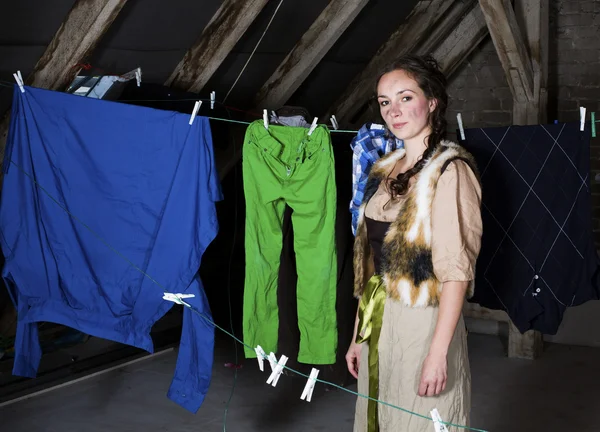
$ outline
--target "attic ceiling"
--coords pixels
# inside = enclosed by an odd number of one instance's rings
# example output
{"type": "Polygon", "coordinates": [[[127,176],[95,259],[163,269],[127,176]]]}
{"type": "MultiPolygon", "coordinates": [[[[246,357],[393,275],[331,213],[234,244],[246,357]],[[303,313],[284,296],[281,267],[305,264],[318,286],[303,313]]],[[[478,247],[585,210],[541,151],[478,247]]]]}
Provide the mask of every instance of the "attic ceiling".
{"type": "MultiPolygon", "coordinates": [[[[88,74],[122,74],[139,66],[143,69],[143,83],[164,84],[188,50],[192,46],[224,1],[215,0],[129,0],[86,61],[93,67],[88,74]]],[[[390,36],[404,22],[418,0],[370,0],[289,100],[288,104],[305,106],[314,115],[322,115],[332,105],[390,36]]],[[[30,73],[74,4],[75,0],[23,0],[19,2],[4,2],[1,7],[0,22],[0,79],[13,82],[12,73],[19,69],[25,77],[30,73]]],[[[227,104],[244,109],[252,109],[255,95],[328,4],[328,0],[283,0],[268,30],[249,64],[227,100],[227,104]]],[[[265,29],[280,1],[270,0],[265,6],[215,72],[199,94],[206,98],[211,91],[216,91],[218,99],[222,98],[230,89],[265,29]]],[[[0,87],[0,112],[4,112],[10,105],[12,88],[0,87]]]]}

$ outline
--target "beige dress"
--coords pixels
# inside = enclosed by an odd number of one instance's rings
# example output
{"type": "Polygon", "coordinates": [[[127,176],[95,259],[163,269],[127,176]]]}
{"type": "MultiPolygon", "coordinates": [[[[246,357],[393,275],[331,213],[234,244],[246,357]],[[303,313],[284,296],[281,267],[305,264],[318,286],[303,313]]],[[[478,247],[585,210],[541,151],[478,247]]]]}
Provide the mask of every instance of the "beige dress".
{"type": "MultiPolygon", "coordinates": [[[[461,315],[448,352],[448,375],[446,389],[437,397],[421,397],[417,395],[422,365],[427,354],[437,321],[438,307],[411,308],[389,298],[385,302],[383,321],[379,344],[379,395],[378,399],[429,418],[431,409],[437,408],[444,422],[469,426],[471,402],[471,380],[465,326],[461,315]]],[[[475,262],[479,252],[482,229],[480,208],[481,190],[475,176],[464,161],[452,161],[439,179],[432,209],[432,253],[434,272],[439,281],[468,281],[474,279],[475,262]]],[[[380,432],[435,432],[433,422],[378,403],[380,432]]],[[[365,216],[375,220],[391,222],[396,219],[401,201],[390,203],[388,194],[383,183],[365,208],[365,216]]],[[[368,343],[363,343],[358,383],[358,392],[364,395],[368,395],[368,343]]],[[[363,432],[367,430],[367,398],[357,397],[354,432],[363,432]]],[[[450,432],[464,429],[449,427],[450,432]]]]}

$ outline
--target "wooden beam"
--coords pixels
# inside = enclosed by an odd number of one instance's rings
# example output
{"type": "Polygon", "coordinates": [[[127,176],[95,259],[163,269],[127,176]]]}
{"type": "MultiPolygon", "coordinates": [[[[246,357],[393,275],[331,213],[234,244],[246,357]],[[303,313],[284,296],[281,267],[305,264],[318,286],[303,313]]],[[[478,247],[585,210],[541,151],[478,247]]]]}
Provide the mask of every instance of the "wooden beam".
{"type": "Polygon", "coordinates": [[[478,304],[465,301],[463,305],[463,312],[464,316],[477,319],[481,319],[492,320],[502,322],[509,322],[510,319],[505,311],[501,310],[495,310],[489,309],[482,307],[478,304]]]}
{"type": "Polygon", "coordinates": [[[259,108],[275,109],[283,105],[293,94],[309,75],[368,2],[368,0],[332,0],[263,86],[256,96],[255,103],[259,108]]]}
{"type": "Polygon", "coordinates": [[[225,0],[203,31],[200,37],[185,55],[166,82],[168,86],[181,90],[198,93],[202,89],[258,15],[269,0],[225,0]]]}
{"type": "Polygon", "coordinates": [[[462,14],[455,12],[462,10],[464,14],[472,2],[468,0],[432,0],[430,1],[419,1],[407,18],[378,51],[366,67],[350,84],[345,91],[332,106],[325,117],[329,118],[330,114],[335,114],[340,124],[353,124],[352,118],[361,111],[373,92],[375,79],[386,64],[398,56],[415,51],[425,44],[431,46],[439,39],[444,37],[444,28],[449,33],[462,14]],[[459,16],[451,26],[444,18],[449,14],[455,17],[459,16]],[[438,30],[438,26],[444,27],[438,30]]]}
{"type": "Polygon", "coordinates": [[[471,10],[437,48],[433,51],[432,55],[437,59],[446,77],[452,76],[469,56],[472,52],[483,40],[489,33],[481,8],[475,5],[471,10]]]}
{"type": "Polygon", "coordinates": [[[543,338],[541,332],[530,330],[522,334],[511,321],[509,327],[508,358],[519,358],[531,360],[537,359],[541,356],[543,349],[543,338]]]}
{"type": "Polygon", "coordinates": [[[421,55],[431,54],[440,44],[444,44],[447,39],[456,29],[459,24],[464,21],[466,16],[468,16],[477,5],[477,0],[455,0],[436,24],[436,25],[430,28],[426,37],[415,49],[414,53],[421,55]]]}
{"type": "MultiPolygon", "coordinates": [[[[457,23],[449,15],[446,20],[447,23],[454,22],[453,30],[449,34],[445,34],[444,38],[431,53],[438,61],[442,70],[447,77],[452,76],[459,68],[472,52],[482,41],[489,33],[481,9],[474,0],[471,4],[471,10],[457,23]]],[[[367,109],[357,120],[353,126],[361,125],[369,121],[373,121],[373,113],[367,109]]],[[[420,54],[424,54],[428,53],[427,48],[433,46],[429,43],[425,43],[417,52],[420,54]]]]}
{"type": "Polygon", "coordinates": [[[541,333],[533,330],[528,331],[522,334],[512,322],[507,313],[502,310],[494,310],[482,307],[478,304],[465,301],[463,308],[463,315],[468,318],[490,320],[508,323],[508,358],[536,359],[541,355],[543,348],[543,339],[541,333]]]}
{"type": "MultiPolygon", "coordinates": [[[[32,73],[24,80],[26,85],[54,90],[63,90],[71,83],[79,71],[76,65],[82,63],[90,54],[125,5],[128,0],[78,0],[73,6],[45,51],[35,66],[32,73]]],[[[6,114],[0,123],[0,163],[3,159],[7,135],[10,122],[9,114],[6,114]]]]}
{"type": "MultiPolygon", "coordinates": [[[[549,0],[518,0],[514,10],[508,0],[479,0],[496,49],[513,95],[513,124],[518,125],[538,124],[547,122],[548,41],[549,15],[549,0]]],[[[509,327],[509,357],[532,359],[540,357],[543,350],[543,337],[540,332],[531,330],[521,334],[511,321],[509,327]]]]}
{"type": "Polygon", "coordinates": [[[73,80],[79,71],[75,66],[83,61],[93,50],[98,42],[111,25],[128,0],[78,0],[74,5],[63,22],[27,80],[26,84],[37,87],[55,90],[61,90],[67,87],[73,80]]]}
{"type": "Polygon", "coordinates": [[[547,99],[549,24],[549,0],[521,0],[515,3],[514,11],[526,42],[532,66],[534,96],[531,102],[522,103],[515,101],[513,110],[515,118],[521,118],[523,124],[543,124],[547,122],[547,99]]]}
{"type": "MultiPolygon", "coordinates": [[[[491,36],[506,76],[507,80],[515,101],[521,103],[529,102],[534,100],[534,78],[533,69],[526,45],[517,22],[516,16],[509,0],[479,0],[491,36]]],[[[514,124],[521,124],[520,121],[514,124]]]]}

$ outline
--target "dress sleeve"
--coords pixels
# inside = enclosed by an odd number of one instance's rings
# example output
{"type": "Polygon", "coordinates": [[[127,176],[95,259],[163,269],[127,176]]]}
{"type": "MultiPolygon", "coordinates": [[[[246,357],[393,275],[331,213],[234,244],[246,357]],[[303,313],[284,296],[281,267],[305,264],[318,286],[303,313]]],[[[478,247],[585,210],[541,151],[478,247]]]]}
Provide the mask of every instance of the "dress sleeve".
{"type": "Polygon", "coordinates": [[[454,281],[469,281],[474,279],[476,261],[480,250],[482,230],[481,207],[481,188],[475,175],[466,162],[459,160],[450,163],[439,179],[432,207],[432,256],[434,273],[440,282],[454,281]]]}

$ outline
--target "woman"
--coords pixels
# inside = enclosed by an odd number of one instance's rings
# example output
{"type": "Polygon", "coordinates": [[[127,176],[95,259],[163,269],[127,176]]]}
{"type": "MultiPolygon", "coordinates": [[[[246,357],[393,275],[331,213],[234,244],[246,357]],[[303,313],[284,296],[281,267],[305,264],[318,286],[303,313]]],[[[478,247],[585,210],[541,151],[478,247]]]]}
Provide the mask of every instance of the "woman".
{"type": "MultiPolygon", "coordinates": [[[[470,371],[462,309],[465,297],[472,297],[475,264],[480,248],[482,226],[480,209],[481,190],[475,161],[467,151],[455,143],[445,140],[447,103],[446,80],[434,59],[405,55],[382,72],[377,82],[377,99],[381,114],[390,133],[403,140],[405,148],[388,154],[375,163],[370,172],[360,213],[355,243],[354,269],[355,275],[355,295],[360,301],[352,343],[346,355],[349,370],[358,380],[358,392],[428,417],[432,409],[437,408],[443,421],[468,426],[470,407],[470,371]]],[[[354,432],[375,431],[430,432],[435,429],[429,420],[359,397],[356,407],[354,432]]]]}

